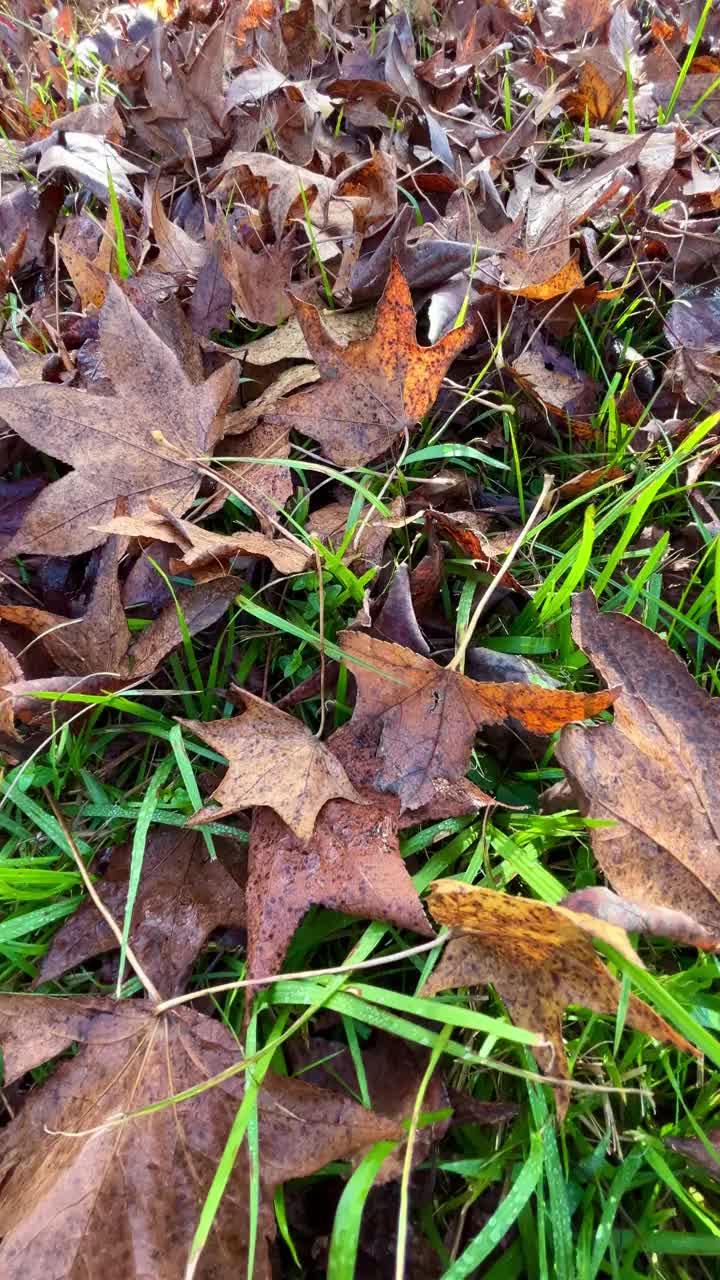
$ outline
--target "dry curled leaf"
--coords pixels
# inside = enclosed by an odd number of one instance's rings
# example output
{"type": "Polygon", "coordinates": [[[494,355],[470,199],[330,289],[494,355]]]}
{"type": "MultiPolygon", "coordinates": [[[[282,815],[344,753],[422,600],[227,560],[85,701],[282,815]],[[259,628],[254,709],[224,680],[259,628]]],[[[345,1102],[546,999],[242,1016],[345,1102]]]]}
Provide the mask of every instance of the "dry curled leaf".
{"type": "Polygon", "coordinates": [[[360,465],[386,451],[404,431],[414,426],[432,408],[451,361],[472,342],[476,332],[470,323],[450,332],[433,347],[422,347],[416,341],[416,320],[410,290],[397,260],[393,260],[390,276],[377,310],[375,324],[370,336],[341,344],[326,331],[317,308],[296,298],[294,306],[308,346],[319,366],[321,383],[279,404],[266,419],[308,434],[321,443],[327,457],[339,465],[360,465]]]}
{"type": "Polygon", "coordinates": [[[227,574],[238,557],[261,557],[269,559],[279,573],[292,574],[301,572],[306,568],[310,552],[295,542],[282,538],[273,539],[261,533],[242,529],[230,535],[222,535],[180,518],[158,504],[150,503],[152,510],[140,517],[115,516],[105,527],[105,532],[150,539],[177,545],[183,555],[170,559],[171,573],[190,575],[197,582],[203,583],[227,574]]]}
{"type": "Polygon", "coordinates": [[[306,841],[312,835],[318,813],[330,799],[340,797],[362,804],[343,767],[328,749],[298,720],[245,690],[235,690],[246,707],[242,715],[207,723],[181,719],[183,726],[228,759],[228,772],[212,797],[221,808],[205,808],[191,818],[188,826],[228,816],[242,809],[259,805],[273,808],[300,841],[306,841]]]}
{"type": "Polygon", "coordinates": [[[340,640],[358,685],[356,718],[376,718],[382,725],[375,784],[381,790],[397,793],[403,810],[416,809],[432,802],[438,781],[455,782],[467,772],[474,736],[481,726],[515,720],[533,733],[551,733],[572,721],[588,719],[611,706],[615,692],[585,694],[547,689],[528,684],[476,682],[396,644],[388,644],[355,631],[342,632],[340,640]]]}
{"type": "Polygon", "coordinates": [[[697,924],[696,945],[708,945],[704,932],[720,943],[720,788],[715,765],[720,749],[720,703],[707,695],[664,641],[630,617],[615,613],[600,613],[592,593],[584,592],[573,601],[573,635],[605,680],[623,686],[614,708],[614,721],[591,731],[574,727],[563,732],[556,753],[568,777],[580,808],[586,816],[614,823],[592,831],[592,851],[612,887],[623,898],[653,913],[657,909],[681,912],[697,924]]]}
{"type": "MultiPolygon", "coordinates": [[[[431,995],[448,988],[493,983],[515,1023],[541,1035],[546,1043],[532,1049],[543,1070],[554,1077],[569,1078],[562,1033],[562,1014],[568,1004],[580,1005],[599,1013],[616,1012],[622,988],[593,948],[593,938],[606,942],[638,965],[642,965],[623,930],[588,916],[534,900],[509,895],[451,880],[440,880],[432,884],[428,910],[439,923],[463,931],[449,941],[423,992],[431,995]]],[[[631,994],[627,1008],[627,1024],[691,1054],[697,1052],[643,1001],[631,994]]],[[[564,1118],[571,1090],[561,1085],[556,1087],[558,1115],[564,1118]]]]}
{"type": "Polygon", "coordinates": [[[29,443],[75,468],[46,488],[33,503],[11,543],[3,551],[7,559],[23,552],[63,555],[80,554],[104,542],[106,535],[99,530],[114,515],[117,499],[126,499],[131,516],[146,512],[152,498],[181,515],[190,505],[202,478],[195,460],[207,452],[218,437],[216,418],[235,389],[238,369],[229,361],[199,387],[189,381],[176,355],[155,333],[116,284],[110,283],[100,318],[100,343],[104,368],[115,386],[116,396],[106,397],[47,383],[0,390],[0,415],[29,443]]]}
{"type": "MultiPolygon", "coordinates": [[[[0,1216],[0,1269],[5,1280],[21,1280],[40,1275],[105,1275],[128,1280],[176,1280],[183,1274],[202,1207],[244,1092],[244,1074],[232,1074],[182,1102],[117,1124],[118,1117],[148,1108],[240,1065],[243,1056],[236,1039],[223,1024],[186,1008],[158,1015],[146,1001],[9,995],[0,997],[0,1033],[6,1085],[77,1043],[80,1051],[61,1062],[44,1085],[33,1089],[19,1115],[0,1135],[0,1165],[6,1174],[0,1216]]],[[[275,1188],[291,1178],[307,1176],[335,1159],[348,1159],[378,1141],[402,1137],[400,1125],[336,1094],[271,1072],[265,1076],[257,1103],[260,1157],[260,1208],[253,1278],[271,1280],[268,1246],[276,1234],[272,1201],[275,1188]]],[[[200,1280],[245,1274],[248,1268],[250,1171],[246,1145],[237,1158],[195,1275],[200,1280]]]]}
{"type": "MultiPolygon", "coordinates": [[[[147,839],[129,938],[134,954],[164,999],[183,991],[193,964],[212,932],[222,926],[245,926],[244,876],[245,858],[238,845],[227,839],[216,838],[217,858],[212,861],[201,833],[182,831],[153,832],[147,839]]],[[[88,898],[57,931],[41,966],[38,982],[49,982],[93,957],[113,951],[118,947],[116,935],[88,898]]],[[[127,844],[113,851],[108,865],[95,887],[111,918],[122,924],[127,898],[131,848],[127,844]]]]}

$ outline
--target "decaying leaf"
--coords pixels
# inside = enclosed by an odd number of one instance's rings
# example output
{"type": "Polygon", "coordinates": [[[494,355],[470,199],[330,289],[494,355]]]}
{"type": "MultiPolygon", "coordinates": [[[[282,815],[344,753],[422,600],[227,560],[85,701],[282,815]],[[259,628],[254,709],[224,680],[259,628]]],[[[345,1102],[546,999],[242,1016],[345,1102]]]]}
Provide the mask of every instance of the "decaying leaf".
{"type": "MultiPolygon", "coordinates": [[[[131,945],[144,970],[165,999],[183,990],[192,966],[211,933],[222,926],[245,926],[244,872],[246,859],[236,842],[216,837],[217,858],[212,861],[200,833],[173,830],[150,835],[146,845],[130,934],[131,945]]],[[[56,932],[41,968],[38,982],[47,983],[96,956],[116,950],[117,938],[89,899],[56,932]]],[[[131,846],[125,845],[113,851],[108,865],[96,887],[100,898],[114,920],[122,925],[127,897],[131,846]]]]}
{"type": "MultiPolygon", "coordinates": [[[[44,1086],[33,1089],[18,1117],[1,1132],[0,1165],[7,1174],[0,1211],[0,1269],[7,1280],[52,1272],[58,1275],[103,1274],[131,1279],[175,1280],[183,1274],[203,1203],[243,1095],[243,1074],[234,1074],[181,1103],[118,1122],[118,1117],[143,1110],[239,1065],[243,1056],[233,1035],[219,1022],[184,1008],[157,1015],[146,1001],[128,1000],[120,1003],[100,998],[63,999],[13,995],[0,997],[0,1032],[6,1085],[77,1043],[80,1052],[60,1063],[44,1086]]],[[[272,1203],[274,1189],[292,1177],[306,1176],[333,1160],[350,1158],[379,1140],[401,1138],[402,1127],[352,1101],[309,1084],[268,1073],[259,1092],[260,1208],[253,1277],[271,1280],[267,1247],[276,1232],[272,1203]]],[[[196,1274],[198,1280],[246,1273],[250,1226],[248,1156],[245,1146],[237,1158],[196,1274]]]]}
{"type": "Polygon", "coordinates": [[[569,728],[562,735],[556,753],[568,777],[583,814],[614,823],[592,831],[593,854],[617,894],[649,912],[658,925],[657,909],[679,912],[697,924],[695,944],[708,946],[707,934],[720,943],[720,791],[715,764],[720,746],[720,704],[703,692],[684,665],[662,639],[625,614],[600,614],[592,593],[586,591],[573,599],[573,635],[605,680],[622,688],[614,707],[614,722],[594,729],[569,728]]]}
{"type": "Polygon", "coordinates": [[[358,685],[357,718],[377,718],[382,725],[375,785],[381,790],[397,793],[403,810],[416,809],[432,802],[438,781],[454,782],[467,771],[474,736],[481,726],[515,720],[534,733],[551,733],[572,721],[591,718],[614,703],[616,690],[588,695],[513,683],[479,683],[399,646],[385,643],[358,632],[346,631],[339,637],[358,685]]]}
{"type": "Polygon", "coordinates": [[[508,366],[509,371],[518,383],[552,415],[560,418],[568,424],[577,438],[582,440],[594,438],[595,433],[591,423],[591,418],[597,406],[597,390],[591,379],[578,371],[569,358],[543,343],[536,342],[534,346],[520,355],[508,366]]]}
{"type": "Polygon", "coordinates": [[[192,385],[172,350],[158,337],[118,287],[111,282],[100,320],[100,343],[104,367],[115,385],[116,397],[102,397],[45,383],[0,391],[0,415],[27,441],[76,469],[47,487],[36,499],[4,554],[8,559],[23,551],[53,555],[81,554],[106,540],[101,527],[114,515],[117,498],[126,498],[130,515],[145,513],[152,498],[181,515],[187,510],[200,484],[200,475],[195,460],[207,452],[219,436],[216,420],[237,385],[237,367],[231,362],[222,365],[203,385],[192,385]]]}
{"type": "MultiPolygon", "coordinates": [[[[426,936],[433,936],[418,896],[402,858],[398,841],[399,805],[395,797],[379,795],[369,785],[375,765],[378,727],[367,722],[359,729],[351,723],[338,730],[328,742],[335,758],[345,769],[357,792],[357,800],[331,799],[320,812],[311,840],[304,844],[267,808],[256,810],[251,830],[247,898],[248,926],[248,975],[261,978],[279,971],[291,937],[312,904],[370,919],[384,920],[426,936]]],[[[468,792],[453,791],[445,810],[441,807],[445,799],[442,789],[436,794],[433,818],[471,811],[490,799],[469,786],[468,792]]]]}
{"type": "Polygon", "coordinates": [[[328,749],[298,720],[245,690],[235,691],[246,707],[241,716],[207,723],[181,719],[185,727],[228,759],[228,772],[212,797],[221,807],[203,809],[189,820],[188,826],[227,816],[245,808],[260,805],[274,809],[300,841],[306,841],[312,835],[318,813],[330,799],[340,797],[362,804],[343,767],[328,749]]]}
{"type": "Polygon", "coordinates": [[[434,405],[444,375],[455,357],[471,343],[476,333],[470,322],[452,331],[433,347],[421,347],[416,340],[416,319],[409,288],[398,262],[394,259],[389,279],[378,307],[374,327],[369,337],[341,345],[325,330],[317,308],[295,298],[295,307],[308,347],[319,365],[321,384],[293,396],[267,415],[267,419],[306,433],[320,441],[327,456],[336,463],[349,466],[364,463],[386,451],[404,431],[414,426],[434,405]]]}
{"type": "Polygon", "coordinates": [[[303,572],[311,552],[305,550],[298,544],[282,538],[272,539],[263,534],[247,530],[239,530],[233,535],[221,535],[174,515],[170,510],[151,502],[149,513],[138,517],[116,516],[105,528],[106,532],[151,539],[177,545],[183,553],[181,557],[170,558],[170,566],[172,573],[189,574],[196,582],[206,582],[228,573],[237,557],[263,557],[269,559],[279,573],[288,574],[303,572]]]}
{"type": "Polygon", "coordinates": [[[121,599],[118,575],[119,540],[111,537],[103,549],[99,561],[97,575],[88,607],[82,618],[69,619],[29,606],[0,606],[0,618],[31,631],[34,635],[42,637],[43,646],[58,669],[69,675],[105,674],[123,676],[129,671],[127,658],[130,636],[121,599]]]}
{"type": "MultiPolygon", "coordinates": [[[[623,930],[588,916],[534,900],[513,896],[451,880],[440,880],[432,884],[429,909],[436,921],[461,932],[451,938],[423,991],[432,995],[447,988],[492,983],[517,1024],[542,1035],[546,1043],[532,1050],[545,1072],[558,1078],[569,1078],[562,1032],[562,1015],[566,1006],[573,1003],[600,1013],[615,1013],[622,988],[592,947],[592,939],[604,940],[635,963],[641,965],[623,930]]],[[[659,1040],[691,1053],[696,1051],[644,1002],[631,994],[627,1009],[627,1024],[659,1040]]],[[[556,1087],[558,1115],[565,1117],[571,1090],[561,1085],[556,1087]]]]}
{"type": "Polygon", "coordinates": [[[666,1146],[671,1150],[684,1156],[694,1164],[698,1165],[711,1177],[716,1181],[720,1181],[720,1128],[709,1129],[705,1134],[710,1150],[699,1137],[679,1137],[671,1136],[665,1139],[666,1146]]]}
{"type": "Polygon", "coordinates": [[[648,907],[622,898],[604,886],[592,886],[572,892],[563,899],[561,905],[571,910],[585,913],[630,932],[667,937],[680,943],[712,951],[720,951],[720,940],[699,924],[696,920],[682,912],[668,907],[648,907]]]}

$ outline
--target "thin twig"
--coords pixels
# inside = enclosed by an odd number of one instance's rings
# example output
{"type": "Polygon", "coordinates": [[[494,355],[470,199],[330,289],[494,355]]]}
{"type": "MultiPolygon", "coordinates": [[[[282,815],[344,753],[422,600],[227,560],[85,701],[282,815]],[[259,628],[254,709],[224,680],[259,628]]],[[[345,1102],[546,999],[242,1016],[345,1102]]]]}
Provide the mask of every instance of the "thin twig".
{"type": "Polygon", "coordinates": [[[525,524],[521,529],[500,566],[476,607],[454,656],[448,667],[449,670],[462,670],[466,654],[479,620],[521,547],[526,535],[532,527],[554,482],[554,478],[546,473],[544,477],[542,490],[525,524]]]}
{"type": "Polygon", "coordinates": [[[275,974],[253,979],[245,979],[216,985],[180,995],[158,1004],[154,1011],[159,1014],[189,1001],[245,988],[268,985],[278,981],[298,980],[347,973],[379,967],[416,955],[424,953],[441,946],[446,942],[446,936],[392,954],[386,957],[379,957],[354,964],[318,969],[275,974]]]}
{"type": "MultiPolygon", "coordinates": [[[[122,931],[102,901],[97,892],[78,849],[76,843],[54,798],[48,789],[44,787],[44,794],[65,837],[86,889],[95,906],[115,937],[119,946],[122,946],[122,931]]],[[[129,943],[126,947],[126,958],[150,998],[157,1004],[161,1001],[160,993],[144,970],[129,943]]]]}

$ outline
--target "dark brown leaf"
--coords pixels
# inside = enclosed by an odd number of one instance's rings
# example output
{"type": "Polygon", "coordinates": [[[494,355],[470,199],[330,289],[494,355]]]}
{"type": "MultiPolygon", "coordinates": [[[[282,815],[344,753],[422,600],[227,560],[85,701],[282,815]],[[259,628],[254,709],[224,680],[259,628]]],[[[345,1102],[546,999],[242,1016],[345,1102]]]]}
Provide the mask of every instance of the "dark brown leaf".
{"type": "MultiPolygon", "coordinates": [[[[152,834],[147,841],[129,939],[136,957],[164,999],[183,991],[191,968],[212,932],[221,926],[245,925],[244,871],[245,857],[231,840],[216,838],[217,859],[212,861],[201,834],[192,832],[172,831],[152,834]]],[[[89,898],[58,930],[42,963],[38,983],[51,981],[93,957],[116,950],[117,938],[89,898]]],[[[105,907],[118,924],[123,925],[130,866],[130,845],[125,845],[113,851],[109,864],[95,887],[105,907]]]]}
{"type": "Polygon", "coordinates": [[[614,824],[592,831],[592,848],[600,866],[618,895],[652,914],[658,909],[676,911],[696,922],[698,939],[706,932],[720,942],[720,791],[714,762],[720,749],[720,703],[706,695],[667,644],[632,618],[617,613],[600,614],[590,591],[574,597],[573,635],[605,680],[622,687],[614,707],[614,722],[589,730],[573,727],[564,731],[556,751],[584,815],[614,824]]]}
{"type": "Polygon", "coordinates": [[[550,733],[573,720],[591,718],[612,704],[617,692],[582,694],[511,683],[478,683],[399,646],[388,644],[358,632],[346,631],[339,638],[359,687],[355,716],[360,720],[377,719],[382,726],[374,786],[398,794],[403,812],[432,803],[437,785],[454,782],[466,772],[475,735],[479,727],[514,719],[534,733],[550,733]]]}
{"type": "MultiPolygon", "coordinates": [[[[6,1085],[78,1042],[80,1052],[62,1062],[43,1087],[34,1088],[18,1118],[3,1130],[0,1140],[0,1165],[7,1172],[0,1215],[0,1267],[6,1280],[19,1280],[51,1270],[60,1275],[103,1273],[129,1280],[176,1280],[183,1273],[202,1206],[243,1094],[243,1075],[234,1074],[181,1103],[117,1124],[118,1115],[135,1113],[239,1065],[243,1052],[225,1025],[185,1008],[158,1016],[147,1002],[3,995],[0,999],[0,1032],[6,1085]]],[[[267,1073],[258,1097],[261,1205],[253,1277],[271,1280],[267,1246],[276,1234],[272,1202],[274,1189],[289,1179],[309,1175],[332,1160],[349,1158],[382,1139],[400,1138],[402,1131],[396,1122],[312,1085],[267,1073]]],[[[236,1161],[195,1276],[200,1280],[245,1274],[249,1236],[249,1169],[245,1147],[236,1161]]]]}
{"type": "Polygon", "coordinates": [[[110,283],[100,322],[100,341],[104,366],[115,386],[116,397],[101,397],[45,383],[0,391],[0,414],[25,440],[76,469],[50,485],[36,499],[4,555],[9,558],[23,551],[47,554],[81,554],[106,540],[101,527],[114,515],[117,498],[126,499],[131,516],[145,512],[152,498],[183,515],[199,487],[200,475],[195,462],[218,438],[216,419],[236,386],[237,368],[229,361],[201,386],[190,384],[176,356],[158,337],[117,286],[110,283]]]}

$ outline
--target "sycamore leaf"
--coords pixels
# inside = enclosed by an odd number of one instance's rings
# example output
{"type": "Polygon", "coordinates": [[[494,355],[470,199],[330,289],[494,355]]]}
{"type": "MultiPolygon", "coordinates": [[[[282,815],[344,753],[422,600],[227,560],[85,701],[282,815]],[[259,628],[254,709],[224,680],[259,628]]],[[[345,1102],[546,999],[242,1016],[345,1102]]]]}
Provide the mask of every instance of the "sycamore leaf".
{"type": "Polygon", "coordinates": [[[468,770],[473,739],[479,727],[515,719],[532,733],[548,734],[575,720],[589,719],[610,706],[616,695],[613,691],[585,694],[547,689],[532,684],[477,682],[398,645],[386,643],[358,632],[346,631],[339,638],[358,686],[356,719],[377,718],[382,723],[375,782],[380,790],[394,792],[400,799],[402,810],[415,809],[432,802],[438,781],[454,782],[468,770]]]}
{"type": "MultiPolygon", "coordinates": [[[[4,1280],[24,1280],[31,1275],[105,1275],[124,1280],[176,1280],[183,1275],[200,1212],[244,1092],[243,1076],[238,1073],[182,1102],[117,1124],[118,1116],[152,1106],[239,1064],[242,1056],[236,1039],[223,1024],[186,1008],[157,1015],[145,1000],[67,999],[13,995],[0,997],[0,1034],[6,1085],[78,1042],[79,1052],[61,1062],[43,1086],[32,1089],[20,1114],[0,1135],[0,1165],[7,1174],[0,1211],[0,1267],[4,1280]]],[[[402,1137],[398,1123],[312,1085],[268,1073],[259,1092],[260,1208],[253,1280],[271,1280],[267,1247],[276,1232],[272,1203],[275,1188],[291,1178],[308,1176],[331,1161],[349,1158],[380,1140],[402,1137]]],[[[238,1155],[195,1277],[199,1280],[217,1280],[246,1274],[250,1221],[250,1172],[246,1146],[238,1155]]]]}
{"type": "Polygon", "coordinates": [[[720,748],[720,703],[707,695],[665,641],[628,616],[615,613],[600,613],[591,591],[573,598],[573,635],[605,680],[623,686],[615,706],[615,721],[592,730],[569,728],[562,735],[556,751],[584,815],[615,824],[592,831],[592,852],[617,894],[644,909],[681,912],[696,924],[696,944],[708,946],[703,930],[720,943],[720,788],[716,764],[720,748]]]}
{"type": "Polygon", "coordinates": [[[362,804],[344,769],[332,753],[298,720],[245,690],[235,692],[246,706],[243,715],[207,723],[191,720],[179,720],[184,727],[228,759],[228,772],[212,797],[221,807],[202,809],[188,821],[191,826],[222,818],[243,809],[259,805],[274,809],[300,841],[307,841],[312,835],[318,813],[329,800],[338,797],[362,804]]]}
{"type": "Polygon", "coordinates": [[[431,348],[418,345],[416,338],[416,320],[410,290],[398,262],[394,259],[387,285],[377,308],[375,324],[370,336],[340,344],[326,331],[317,308],[296,298],[293,303],[308,346],[318,363],[322,382],[276,406],[265,418],[306,433],[321,442],[326,456],[340,465],[360,465],[386,451],[405,430],[414,426],[432,408],[445,375],[454,358],[472,342],[476,331],[471,322],[449,333],[431,348]]]}
{"type": "MultiPolygon", "coordinates": [[[[423,992],[432,995],[447,988],[492,983],[517,1024],[544,1036],[548,1044],[533,1051],[545,1073],[565,1079],[568,1075],[562,1032],[562,1012],[568,1004],[580,1005],[599,1013],[615,1013],[621,994],[621,985],[594,950],[592,939],[604,940],[639,966],[641,962],[621,929],[588,916],[537,901],[471,886],[462,881],[442,880],[432,884],[429,911],[439,923],[463,931],[449,941],[423,992]]],[[[643,1001],[631,994],[627,1009],[627,1024],[688,1053],[697,1052],[643,1001]]],[[[558,1114],[563,1119],[571,1093],[566,1087],[556,1087],[558,1114]]]]}
{"type": "MultiPolygon", "coordinates": [[[[217,839],[218,858],[211,860],[201,835],[193,831],[153,832],[147,840],[129,940],[143,968],[165,999],[183,990],[193,964],[212,932],[222,926],[245,925],[244,856],[230,840],[217,839]]],[[[38,982],[46,983],[95,956],[114,951],[118,945],[115,934],[88,898],[55,934],[42,964],[38,982]]],[[[95,886],[109,914],[118,922],[122,922],[127,898],[131,846],[125,845],[113,851],[108,867],[95,886]]]]}
{"type": "Polygon", "coordinates": [[[85,552],[106,540],[100,528],[114,515],[117,498],[126,498],[130,516],[147,512],[151,498],[182,515],[190,505],[202,479],[195,460],[208,451],[218,437],[215,421],[236,387],[238,370],[233,361],[223,365],[200,386],[191,384],[174,352],[160,339],[116,284],[110,282],[100,317],[100,346],[104,368],[114,384],[116,396],[106,397],[47,383],[0,390],[0,415],[27,442],[73,467],[73,471],[48,486],[35,500],[3,556],[9,560],[21,551],[65,556],[85,552]]]}

